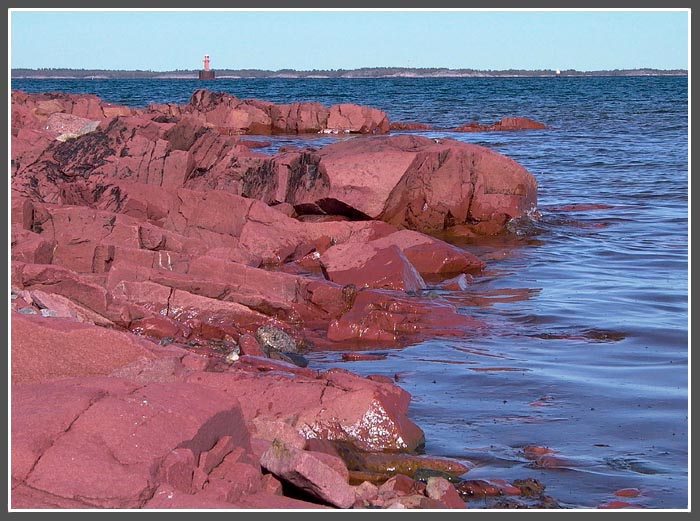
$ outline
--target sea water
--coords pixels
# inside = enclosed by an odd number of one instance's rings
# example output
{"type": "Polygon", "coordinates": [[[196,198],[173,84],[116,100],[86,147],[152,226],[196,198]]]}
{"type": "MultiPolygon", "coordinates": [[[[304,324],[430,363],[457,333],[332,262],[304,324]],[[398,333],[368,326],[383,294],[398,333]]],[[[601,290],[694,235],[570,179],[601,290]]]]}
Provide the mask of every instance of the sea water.
{"type": "MultiPolygon", "coordinates": [[[[428,123],[438,130],[417,133],[428,137],[450,138],[489,147],[519,162],[538,179],[539,219],[513,224],[510,236],[461,244],[487,262],[488,267],[464,293],[435,292],[433,296],[453,302],[464,314],[475,316],[489,324],[485,332],[460,338],[432,339],[401,349],[375,349],[385,360],[343,363],[340,352],[311,353],[313,368],[343,367],[359,374],[387,374],[412,395],[411,418],[426,432],[426,454],[456,458],[473,467],[464,478],[538,479],[563,508],[593,508],[616,499],[655,509],[689,509],[689,216],[688,81],[687,77],[296,79],[136,80],[12,80],[12,88],[32,92],[93,93],[108,102],[141,108],[150,103],[186,103],[195,90],[201,88],[280,103],[315,101],[323,104],[356,103],[385,110],[390,120],[428,123]],[[546,124],[549,129],[512,132],[455,133],[445,130],[476,121],[487,125],[507,116],[527,117],[546,124]],[[551,449],[556,458],[536,462],[522,449],[531,445],[551,449]],[[642,495],[631,499],[615,497],[615,490],[637,487],[642,495]]],[[[265,136],[270,145],[258,151],[274,154],[281,145],[320,146],[337,141],[337,136],[265,136]]]]}

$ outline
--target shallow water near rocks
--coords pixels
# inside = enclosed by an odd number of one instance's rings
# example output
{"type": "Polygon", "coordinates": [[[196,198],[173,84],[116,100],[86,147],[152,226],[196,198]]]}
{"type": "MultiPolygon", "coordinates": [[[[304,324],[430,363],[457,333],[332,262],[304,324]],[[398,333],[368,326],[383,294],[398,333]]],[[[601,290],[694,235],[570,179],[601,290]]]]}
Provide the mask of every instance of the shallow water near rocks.
{"type": "MultiPolygon", "coordinates": [[[[434,138],[452,138],[489,147],[521,163],[538,179],[540,216],[512,224],[510,236],[461,244],[489,265],[464,292],[433,292],[432,298],[445,299],[489,324],[486,331],[460,339],[433,339],[400,350],[377,348],[370,351],[387,357],[369,361],[344,361],[340,352],[309,353],[310,367],[321,369],[338,366],[360,374],[387,374],[412,395],[411,418],[426,432],[426,453],[471,463],[468,479],[538,479],[563,508],[589,508],[620,499],[647,509],[688,509],[689,438],[688,205],[688,80],[680,77],[594,78],[458,78],[214,80],[12,80],[12,88],[33,92],[59,91],[95,94],[110,102],[142,107],[149,103],[185,103],[197,87],[228,92],[242,98],[258,98],[280,103],[315,100],[327,105],[356,102],[386,110],[391,121],[417,121],[448,129],[474,121],[487,124],[506,116],[525,116],[551,126],[548,130],[462,134],[441,130],[417,133],[434,138]],[[551,449],[550,457],[537,459],[523,449],[529,445],[551,449]],[[615,490],[639,488],[639,497],[616,498],[615,490]]],[[[322,136],[249,137],[271,145],[258,151],[273,153],[282,145],[321,146],[352,137],[322,136]]]]}

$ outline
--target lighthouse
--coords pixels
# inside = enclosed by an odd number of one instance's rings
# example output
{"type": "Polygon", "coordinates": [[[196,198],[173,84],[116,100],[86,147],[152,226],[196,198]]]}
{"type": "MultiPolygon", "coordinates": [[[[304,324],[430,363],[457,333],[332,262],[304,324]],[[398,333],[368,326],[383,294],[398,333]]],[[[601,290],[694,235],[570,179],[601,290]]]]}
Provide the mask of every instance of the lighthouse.
{"type": "Polygon", "coordinates": [[[204,68],[199,71],[199,79],[202,80],[214,79],[215,75],[214,71],[210,69],[210,58],[208,54],[204,54],[203,62],[204,68]]]}

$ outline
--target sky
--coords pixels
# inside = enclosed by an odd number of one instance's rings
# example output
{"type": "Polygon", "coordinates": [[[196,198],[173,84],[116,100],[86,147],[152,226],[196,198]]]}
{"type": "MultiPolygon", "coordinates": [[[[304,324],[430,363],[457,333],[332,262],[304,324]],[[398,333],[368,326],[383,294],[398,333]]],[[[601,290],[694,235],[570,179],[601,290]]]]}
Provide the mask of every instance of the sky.
{"type": "Polygon", "coordinates": [[[352,69],[366,67],[395,67],[494,70],[518,69],[535,70],[572,69],[582,71],[644,68],[665,69],[689,69],[689,10],[465,10],[206,10],[128,10],[124,11],[26,10],[10,10],[9,67],[171,71],[201,69],[203,55],[211,55],[211,69],[314,70],[352,69]]]}

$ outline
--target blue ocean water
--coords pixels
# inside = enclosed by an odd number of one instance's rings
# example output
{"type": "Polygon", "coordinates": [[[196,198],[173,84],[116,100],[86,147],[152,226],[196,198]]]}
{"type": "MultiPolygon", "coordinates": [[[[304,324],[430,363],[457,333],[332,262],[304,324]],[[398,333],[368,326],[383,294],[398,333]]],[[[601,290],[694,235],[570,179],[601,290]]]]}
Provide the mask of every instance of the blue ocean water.
{"type": "MultiPolygon", "coordinates": [[[[462,245],[488,262],[487,272],[475,279],[466,295],[441,293],[464,313],[480,317],[491,326],[485,334],[462,339],[434,339],[399,350],[377,350],[387,355],[385,361],[343,362],[339,353],[316,353],[310,356],[313,368],[343,367],[361,374],[387,374],[412,394],[411,417],[426,433],[426,453],[468,461],[474,468],[464,477],[514,479],[535,477],[564,508],[591,508],[618,499],[651,509],[689,509],[689,218],[688,79],[684,77],[556,78],[226,79],[203,82],[196,80],[12,80],[12,88],[32,92],[94,93],[109,102],[144,108],[149,103],[186,103],[195,89],[202,88],[281,103],[315,100],[324,104],[357,103],[386,110],[391,121],[415,121],[449,129],[469,122],[492,123],[506,116],[524,116],[549,125],[549,130],[459,134],[440,130],[418,133],[432,137],[447,137],[489,147],[521,163],[538,179],[540,219],[514,224],[512,237],[462,245]],[[539,465],[522,450],[529,445],[548,447],[559,460],[554,467],[539,465]],[[615,490],[635,487],[642,493],[636,498],[617,498],[615,490]]],[[[328,136],[270,138],[269,154],[284,144],[322,145],[337,140],[328,136]]]]}

